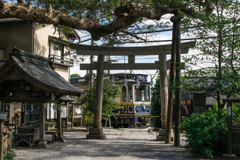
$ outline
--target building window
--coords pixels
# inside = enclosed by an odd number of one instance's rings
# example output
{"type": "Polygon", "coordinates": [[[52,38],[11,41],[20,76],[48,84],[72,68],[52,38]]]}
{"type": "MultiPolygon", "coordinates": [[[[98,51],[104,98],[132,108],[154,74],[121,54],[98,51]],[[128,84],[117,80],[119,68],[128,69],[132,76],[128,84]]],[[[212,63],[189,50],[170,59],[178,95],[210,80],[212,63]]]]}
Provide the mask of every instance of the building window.
{"type": "Polygon", "coordinates": [[[83,79],[78,79],[78,82],[85,82],[85,78],[83,79]]]}
{"type": "Polygon", "coordinates": [[[132,94],[133,96],[132,90],[132,86],[134,85],[130,84],[128,86],[128,102],[132,102],[133,101],[133,97],[132,94]]]}
{"type": "Polygon", "coordinates": [[[124,87],[123,85],[122,92],[122,100],[123,102],[127,102],[126,89],[125,85],[124,87]]]}
{"type": "Polygon", "coordinates": [[[53,57],[54,58],[54,62],[63,63],[64,63],[63,58],[64,60],[64,46],[59,44],[57,44],[52,41],[48,42],[50,43],[50,57],[53,57]]]}
{"type": "Polygon", "coordinates": [[[139,88],[138,87],[137,89],[135,85],[135,101],[141,101],[145,102],[143,101],[147,102],[145,101],[149,102],[150,100],[150,89],[148,85],[140,85],[139,88]]]}

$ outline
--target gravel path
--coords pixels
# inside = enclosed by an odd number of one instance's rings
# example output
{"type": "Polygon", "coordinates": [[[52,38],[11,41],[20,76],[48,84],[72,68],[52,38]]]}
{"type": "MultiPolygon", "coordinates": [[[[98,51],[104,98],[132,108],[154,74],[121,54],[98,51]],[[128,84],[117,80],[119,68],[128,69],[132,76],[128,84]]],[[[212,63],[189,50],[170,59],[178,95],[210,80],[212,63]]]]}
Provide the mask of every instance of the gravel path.
{"type": "MultiPolygon", "coordinates": [[[[13,159],[16,160],[101,160],[118,160],[125,159],[123,160],[148,159],[158,159],[156,160],[165,159],[163,160],[172,159],[186,159],[190,160],[188,153],[184,147],[175,147],[171,144],[165,144],[162,142],[156,141],[157,132],[152,132],[148,133],[146,129],[139,129],[122,129],[118,130],[114,129],[105,129],[104,132],[107,136],[107,140],[92,140],[86,139],[87,132],[77,129],[64,132],[66,139],[65,143],[58,142],[50,143],[48,149],[40,149],[36,147],[27,148],[25,147],[21,147],[13,149],[17,154],[18,156],[13,159]]],[[[181,141],[181,145],[185,145],[185,141],[181,141]]],[[[47,139],[52,139],[48,135],[47,139]]]]}

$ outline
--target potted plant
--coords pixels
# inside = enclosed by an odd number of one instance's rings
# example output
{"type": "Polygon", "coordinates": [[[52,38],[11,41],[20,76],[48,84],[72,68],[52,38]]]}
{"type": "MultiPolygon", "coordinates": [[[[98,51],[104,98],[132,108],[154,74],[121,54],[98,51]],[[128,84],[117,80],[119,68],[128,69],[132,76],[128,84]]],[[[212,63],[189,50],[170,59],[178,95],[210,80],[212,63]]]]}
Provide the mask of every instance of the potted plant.
{"type": "Polygon", "coordinates": [[[54,125],[54,123],[49,121],[45,121],[45,130],[47,131],[51,130],[54,125]]]}

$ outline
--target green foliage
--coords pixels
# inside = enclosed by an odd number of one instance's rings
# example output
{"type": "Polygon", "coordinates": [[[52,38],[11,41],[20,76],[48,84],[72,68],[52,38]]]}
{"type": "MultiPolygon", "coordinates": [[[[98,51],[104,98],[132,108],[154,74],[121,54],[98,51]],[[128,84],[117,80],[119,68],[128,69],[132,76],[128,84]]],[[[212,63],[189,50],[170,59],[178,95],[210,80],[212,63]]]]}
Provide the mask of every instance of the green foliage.
{"type": "Polygon", "coordinates": [[[80,75],[75,73],[76,74],[71,74],[70,78],[71,77],[82,77],[80,75]]]}
{"type": "Polygon", "coordinates": [[[7,154],[6,156],[5,154],[5,158],[4,156],[3,160],[13,160],[13,157],[12,156],[7,154]]]}
{"type": "MultiPolygon", "coordinates": [[[[239,104],[232,103],[232,120],[233,126],[239,126],[240,128],[240,108],[239,104]]],[[[222,114],[227,117],[227,108],[226,108],[222,110],[224,112],[222,114]]],[[[218,106],[216,102],[214,105],[214,107],[217,107],[218,106]]]]}
{"type": "Polygon", "coordinates": [[[219,92],[218,96],[219,100],[221,98],[221,94],[229,97],[234,94],[238,94],[240,91],[239,70],[240,54],[239,50],[240,42],[240,37],[235,35],[239,34],[240,28],[237,21],[240,15],[240,5],[239,1],[225,0],[221,0],[217,1],[212,1],[213,9],[214,9],[213,13],[208,16],[195,16],[186,18],[181,22],[185,27],[184,31],[186,35],[190,35],[201,39],[197,41],[195,48],[201,51],[201,53],[190,56],[183,57],[189,72],[185,74],[185,79],[183,85],[186,89],[190,90],[192,89],[200,91],[204,91],[208,93],[212,93],[219,92]],[[192,72],[192,68],[199,67],[201,63],[212,64],[212,68],[208,69],[201,69],[193,71],[192,72]],[[201,77],[197,80],[193,80],[192,77],[201,77]],[[190,26],[194,26],[194,29],[188,27],[190,26]]]}
{"type": "Polygon", "coordinates": [[[69,117],[70,122],[72,118],[72,112],[70,112],[68,117],[69,117]]]}
{"type": "MultiPolygon", "coordinates": [[[[74,118],[74,126],[80,126],[81,124],[81,118],[74,118]]],[[[83,118],[84,118],[84,117],[83,116],[83,118]]]]}
{"type": "Polygon", "coordinates": [[[220,109],[219,109],[215,104],[214,109],[211,109],[202,113],[193,113],[190,118],[186,118],[181,122],[180,129],[185,130],[186,132],[187,141],[188,141],[194,145],[193,149],[189,150],[191,153],[202,154],[212,158],[214,154],[220,151],[221,152],[222,141],[222,136],[226,135],[227,131],[227,116],[225,112],[220,109]]]}
{"type": "Polygon", "coordinates": [[[93,126],[94,122],[93,124],[94,118],[94,113],[89,111],[90,110],[84,109],[86,111],[82,112],[84,113],[83,116],[83,123],[84,121],[83,126],[89,127],[93,126]]]}
{"type": "MultiPolygon", "coordinates": [[[[84,77],[89,77],[90,75],[89,74],[85,74],[84,77]]],[[[93,73],[93,76],[96,77],[96,73],[93,73]]]]}
{"type": "Polygon", "coordinates": [[[51,122],[46,120],[45,122],[45,126],[48,126],[53,127],[54,126],[54,122],[51,122]]]}
{"type": "Polygon", "coordinates": [[[239,104],[235,105],[234,103],[232,107],[232,112],[233,114],[232,115],[233,125],[236,125],[240,127],[240,108],[239,104]]]}
{"type": "MultiPolygon", "coordinates": [[[[118,103],[113,100],[118,96],[120,96],[119,85],[117,85],[113,86],[111,80],[106,80],[104,81],[103,90],[102,109],[102,118],[106,120],[108,116],[113,116],[114,118],[117,114],[112,112],[120,108],[118,105],[118,103]]],[[[82,109],[83,107],[83,114],[82,112],[84,122],[87,125],[89,125],[93,123],[93,119],[95,102],[96,84],[93,84],[92,88],[91,89],[88,85],[89,90],[85,90],[85,93],[83,97],[80,97],[79,101],[83,104],[82,109]]]]}
{"type": "Polygon", "coordinates": [[[31,121],[26,121],[25,124],[26,125],[32,126],[34,124],[33,120],[29,120],[31,121]]]}
{"type": "MultiPolygon", "coordinates": [[[[156,80],[156,82],[153,88],[151,88],[152,93],[151,104],[151,115],[154,116],[160,116],[161,110],[161,105],[160,88],[160,80],[159,76],[156,80]]],[[[151,123],[152,123],[154,127],[159,128],[161,127],[161,121],[159,117],[152,117],[151,119],[151,123]]]]}

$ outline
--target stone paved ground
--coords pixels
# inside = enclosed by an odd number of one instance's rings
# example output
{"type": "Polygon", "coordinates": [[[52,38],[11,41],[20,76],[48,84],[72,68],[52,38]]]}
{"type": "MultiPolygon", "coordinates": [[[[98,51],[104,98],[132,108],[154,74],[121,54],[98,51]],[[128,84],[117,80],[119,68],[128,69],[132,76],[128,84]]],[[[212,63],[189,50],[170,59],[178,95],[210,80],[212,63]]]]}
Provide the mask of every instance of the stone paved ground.
{"type": "MultiPolygon", "coordinates": [[[[87,132],[82,131],[84,130],[75,130],[64,132],[66,139],[65,143],[57,142],[49,143],[49,149],[39,149],[36,147],[26,148],[22,147],[13,149],[18,155],[14,160],[101,160],[119,160],[124,159],[128,160],[143,159],[152,159],[150,160],[159,159],[157,160],[164,159],[186,159],[190,160],[189,155],[184,147],[175,147],[169,143],[168,145],[163,142],[156,141],[156,132],[152,132],[148,133],[146,129],[132,129],[122,129],[118,130],[114,129],[105,129],[104,131],[107,136],[107,140],[92,140],[86,139],[87,132]]],[[[181,145],[185,145],[185,141],[181,141],[181,145]]],[[[48,135],[47,139],[52,139],[48,135]]]]}

